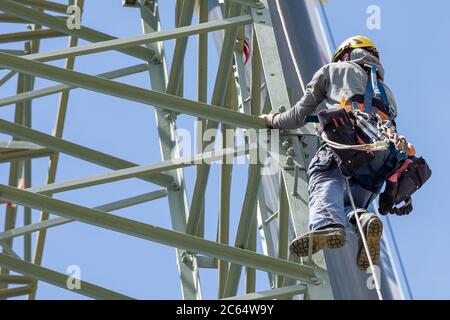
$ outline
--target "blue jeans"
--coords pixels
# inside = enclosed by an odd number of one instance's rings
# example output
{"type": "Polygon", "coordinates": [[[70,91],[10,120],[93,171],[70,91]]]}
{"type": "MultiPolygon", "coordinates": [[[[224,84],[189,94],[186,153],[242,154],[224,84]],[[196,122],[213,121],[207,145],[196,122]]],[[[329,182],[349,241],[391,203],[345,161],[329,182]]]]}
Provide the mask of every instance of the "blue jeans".
{"type": "MultiPolygon", "coordinates": [[[[308,170],[309,182],[308,188],[309,194],[309,229],[312,231],[332,225],[341,225],[354,231],[354,227],[349,220],[353,217],[354,213],[348,196],[346,180],[349,177],[345,177],[338,168],[331,151],[329,147],[324,146],[320,148],[311,162],[308,170]]],[[[367,190],[357,184],[351,186],[351,191],[357,208],[366,209],[375,196],[373,192],[367,190]]]]}

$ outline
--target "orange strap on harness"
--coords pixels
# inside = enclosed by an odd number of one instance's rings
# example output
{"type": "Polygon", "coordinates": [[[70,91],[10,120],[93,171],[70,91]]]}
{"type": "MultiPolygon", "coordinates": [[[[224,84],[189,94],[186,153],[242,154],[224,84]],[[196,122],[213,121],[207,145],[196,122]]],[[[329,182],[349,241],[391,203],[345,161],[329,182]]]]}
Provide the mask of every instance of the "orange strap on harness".
{"type": "MultiPolygon", "coordinates": [[[[362,112],[364,112],[364,103],[350,102],[350,104],[347,104],[347,100],[345,96],[344,95],[341,101],[340,106],[340,107],[345,109],[347,112],[352,113],[356,110],[358,110],[362,112]]],[[[371,114],[372,116],[376,114],[378,114],[383,121],[387,121],[391,119],[388,115],[381,111],[377,108],[373,106],[372,109],[371,114]]]]}

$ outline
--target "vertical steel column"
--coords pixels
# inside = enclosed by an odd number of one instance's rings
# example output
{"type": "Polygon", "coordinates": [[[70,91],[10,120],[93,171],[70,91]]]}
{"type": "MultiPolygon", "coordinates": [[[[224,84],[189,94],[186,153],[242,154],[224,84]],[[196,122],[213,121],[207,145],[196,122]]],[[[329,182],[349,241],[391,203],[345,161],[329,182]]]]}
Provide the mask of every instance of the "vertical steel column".
{"type": "MultiPolygon", "coordinates": [[[[245,292],[246,294],[253,293],[256,291],[256,271],[254,268],[246,267],[245,272],[245,292]]],[[[256,233],[257,228],[256,207],[256,205],[254,211],[253,216],[253,220],[251,224],[250,228],[248,232],[249,233],[249,237],[248,250],[257,252],[256,251],[257,247],[257,231],[256,233]]]]}
{"type": "MultiPolygon", "coordinates": [[[[24,181],[24,188],[28,188],[32,186],[32,163],[31,159],[27,159],[23,161],[24,169],[24,173],[23,177],[24,181]]],[[[32,128],[32,99],[24,102],[23,124],[27,127],[32,128]]],[[[30,262],[31,262],[32,258],[32,243],[31,234],[24,235],[24,260],[30,262]]],[[[29,54],[33,54],[38,52],[40,47],[40,40],[34,40],[26,43],[25,51],[29,54]]],[[[34,91],[35,78],[27,75],[24,79],[25,92],[34,91]]],[[[28,207],[24,207],[24,225],[28,225],[32,223],[32,210],[28,207]]],[[[41,25],[32,25],[33,30],[41,29],[41,25]]]]}
{"type": "MultiPolygon", "coordinates": [[[[12,161],[10,169],[10,179],[11,179],[17,180],[22,174],[23,169],[24,188],[31,187],[31,159],[27,159],[23,161],[12,161]],[[13,175],[17,175],[15,179],[13,175]]],[[[22,110],[15,114],[16,122],[17,122],[31,128],[31,101],[16,104],[16,109],[19,105],[22,110]]],[[[34,86],[34,77],[27,75],[21,75],[18,80],[22,92],[32,91],[34,86]]],[[[11,204],[6,211],[6,219],[12,219],[9,221],[5,221],[5,231],[7,227],[14,228],[16,223],[17,209],[16,205],[11,204]]],[[[27,261],[31,261],[31,235],[26,235],[24,238],[24,259],[27,261]]],[[[25,43],[25,51],[29,54],[38,52],[40,41],[35,39],[34,41],[25,43]]],[[[31,209],[27,207],[24,207],[24,224],[31,224],[31,209]]],[[[38,25],[31,25],[31,30],[33,31],[42,28],[38,25]]],[[[4,242],[12,248],[12,238],[10,241],[4,242]]],[[[17,91],[19,95],[21,92],[17,91]]]]}
{"type": "MultiPolygon", "coordinates": [[[[221,164],[220,179],[219,213],[218,230],[218,239],[220,243],[229,244],[229,231],[230,209],[230,200],[232,176],[232,172],[233,168],[232,164],[223,163],[221,164]]],[[[228,272],[228,261],[218,260],[218,276],[219,288],[218,297],[222,299],[228,272]]],[[[225,134],[222,139],[223,147],[225,148],[228,142],[228,138],[225,134]]],[[[222,132],[226,132],[227,126],[224,125],[222,132]]]]}
{"type": "MultiPolygon", "coordinates": [[[[288,258],[288,242],[289,210],[289,205],[288,201],[287,192],[283,179],[280,179],[280,185],[278,217],[278,231],[279,235],[278,244],[278,258],[285,260],[288,258]]],[[[277,287],[279,288],[283,286],[283,277],[279,275],[277,277],[277,287]]]]}
{"type": "MultiPolygon", "coordinates": [[[[233,57],[236,36],[237,32],[236,28],[226,30],[222,49],[212,99],[211,104],[215,106],[222,106],[224,105],[226,89],[228,85],[229,78],[233,57]]],[[[210,168],[209,164],[200,164],[198,168],[194,189],[186,232],[190,234],[195,234],[198,227],[199,217],[204,200],[204,196],[207,184],[210,168]]],[[[230,17],[239,15],[241,11],[241,6],[232,2],[230,10],[230,17]]],[[[208,120],[207,129],[218,129],[218,122],[208,120]]]]}
{"type": "MultiPolygon", "coordinates": [[[[308,231],[308,205],[307,178],[305,170],[306,166],[304,151],[298,140],[291,137],[282,137],[280,144],[281,153],[276,155],[280,165],[282,168],[281,173],[283,181],[287,190],[287,196],[290,212],[291,221],[295,234],[301,234],[308,231]],[[295,184],[298,189],[298,193],[292,193],[295,184]],[[294,174],[295,170],[299,170],[298,177],[294,174]],[[285,148],[281,147],[283,142],[285,148]]],[[[272,112],[282,112],[286,110],[291,106],[286,86],[273,28],[267,26],[272,26],[269,8],[266,0],[260,0],[264,7],[258,8],[251,8],[252,15],[254,19],[254,29],[258,43],[269,96],[272,107],[272,112]]],[[[327,271],[315,264],[316,272],[321,275],[316,284],[307,286],[313,299],[332,298],[332,293],[327,271]]],[[[317,263],[324,267],[325,264],[322,252],[314,256],[317,263]]]]}
{"type": "MultiPolygon", "coordinates": [[[[187,47],[188,37],[184,37],[182,38],[178,38],[176,41],[170,73],[166,92],[173,95],[177,94],[182,82],[183,77],[183,73],[184,59],[187,47]]],[[[185,0],[181,2],[177,1],[177,14],[179,11],[179,20],[176,16],[176,27],[180,27],[190,25],[192,20],[195,3],[195,0],[185,0]],[[181,10],[179,9],[181,6],[181,10]]]]}
{"type": "MultiPolygon", "coordinates": [[[[235,243],[235,247],[244,248],[248,248],[251,227],[254,220],[254,214],[255,212],[257,195],[261,179],[261,175],[260,172],[261,168],[259,164],[251,164],[249,170],[247,186],[244,201],[241,212],[235,243]]],[[[224,296],[227,297],[233,296],[237,294],[238,285],[242,270],[242,265],[238,265],[234,263],[231,263],[229,269],[226,283],[225,285],[224,296]]]]}
{"type": "MultiPolygon", "coordinates": [[[[232,180],[233,164],[227,162],[227,158],[225,156],[221,165],[220,178],[219,212],[218,227],[218,240],[220,243],[229,244],[230,210],[230,198],[232,190],[231,184],[232,180]]],[[[218,260],[218,268],[219,286],[218,295],[219,299],[223,298],[225,284],[228,274],[228,262],[223,260],[218,260]]],[[[222,147],[226,148],[235,147],[235,128],[228,125],[222,124],[222,147]]],[[[231,109],[236,110],[238,104],[237,100],[236,89],[233,83],[229,80],[228,84],[227,93],[225,100],[225,105],[229,106],[231,109]]]]}
{"type": "MultiPolygon", "coordinates": [[[[57,138],[61,138],[63,135],[64,127],[68,104],[70,90],[66,90],[61,92],[58,105],[57,113],[53,135],[57,138]]],[[[37,235],[33,260],[33,264],[41,265],[43,256],[44,246],[46,238],[47,230],[43,229],[38,232],[37,235]]],[[[59,159],[59,152],[53,152],[50,157],[48,172],[46,183],[49,184],[55,182],[59,159]]],[[[75,57],[66,58],[65,68],[69,70],[74,70],[75,57]]],[[[75,47],[78,43],[78,36],[70,36],[68,47],[75,47]]],[[[36,284],[27,299],[35,299],[38,285],[36,284]]],[[[49,216],[49,212],[41,212],[40,218],[40,222],[48,220],[49,216]]],[[[84,0],[77,0],[77,4],[82,11],[84,7],[84,0]]]]}
{"type": "MultiPolygon", "coordinates": [[[[22,173],[22,167],[23,161],[19,160],[15,160],[10,162],[10,166],[8,186],[18,187],[18,180],[22,173]]],[[[9,202],[6,205],[4,230],[14,229],[16,224],[17,212],[17,205],[13,203],[9,202]]],[[[24,104],[22,103],[18,103],[15,105],[14,122],[18,124],[23,124],[24,104]]],[[[23,93],[24,89],[24,84],[26,75],[19,73],[18,75],[17,94],[23,93]]],[[[6,247],[12,247],[13,239],[7,239],[3,242],[6,247]]],[[[10,273],[6,268],[0,267],[0,274],[7,275],[10,273]]],[[[7,283],[0,283],[0,289],[8,287],[7,283]]],[[[14,136],[12,140],[16,140],[14,136]]]]}
{"type": "MultiPolygon", "coordinates": [[[[24,188],[28,188],[32,186],[32,162],[30,158],[23,161],[24,169],[23,180],[24,178],[24,188]]],[[[32,122],[31,101],[25,102],[23,125],[31,128],[32,122]]],[[[31,234],[24,235],[24,260],[30,262],[31,262],[31,234]]],[[[27,207],[24,207],[24,225],[28,225],[32,223],[31,208],[27,207]]],[[[25,91],[32,91],[34,83],[34,78],[26,75],[25,80],[25,91]]]]}
{"type": "MultiPolygon", "coordinates": [[[[182,295],[184,299],[202,299],[198,270],[197,259],[194,255],[184,250],[177,249],[176,252],[182,290],[182,295]]],[[[168,190],[168,199],[171,215],[173,229],[180,232],[184,232],[186,228],[186,223],[188,212],[189,212],[184,184],[183,169],[168,171],[167,174],[171,175],[179,186],[178,190],[168,190]]],[[[155,109],[155,115],[157,123],[162,159],[167,160],[180,157],[175,128],[175,120],[170,113],[159,109],[155,109]]],[[[152,43],[147,46],[157,52],[157,59],[154,59],[149,65],[150,78],[153,91],[166,92],[168,80],[163,44],[161,43],[152,43]]],[[[152,5],[152,2],[141,3],[141,14],[144,33],[157,32],[160,30],[160,25],[158,8],[155,1],[152,5]]],[[[178,88],[178,83],[174,83],[174,88],[178,88]]],[[[182,61],[173,62],[182,65],[182,61]]],[[[176,81],[180,81],[179,77],[176,81]]],[[[184,57],[184,51],[182,57],[184,57]]]]}
{"type": "MultiPolygon", "coordinates": [[[[198,61],[197,59],[198,67],[198,102],[208,103],[207,94],[208,85],[207,83],[208,77],[207,73],[208,69],[208,33],[203,33],[198,35],[198,61]]],[[[203,152],[202,146],[203,137],[207,123],[205,119],[197,118],[197,125],[196,130],[197,137],[196,142],[198,142],[197,148],[197,152],[203,152]]],[[[208,1],[197,0],[199,23],[203,23],[208,22],[208,1]]],[[[198,233],[199,236],[204,237],[205,221],[205,203],[202,204],[200,216],[200,223],[198,233]]]]}

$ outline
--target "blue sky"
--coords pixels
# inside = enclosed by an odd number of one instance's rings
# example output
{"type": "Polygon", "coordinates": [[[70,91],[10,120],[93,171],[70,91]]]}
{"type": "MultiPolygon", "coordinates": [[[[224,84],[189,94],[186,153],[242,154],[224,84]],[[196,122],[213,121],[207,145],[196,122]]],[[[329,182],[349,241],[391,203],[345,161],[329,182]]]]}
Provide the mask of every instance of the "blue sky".
{"type": "MultiPolygon", "coordinates": [[[[414,212],[406,217],[392,217],[391,220],[415,299],[450,298],[450,277],[445,267],[450,258],[447,246],[450,242],[450,234],[447,230],[450,220],[445,203],[446,196],[448,144],[444,130],[450,115],[445,105],[446,82],[450,70],[447,62],[450,44],[442,38],[450,27],[447,17],[450,7],[448,1],[329,0],[326,9],[335,40],[339,42],[354,34],[366,34],[378,44],[386,72],[386,81],[394,92],[399,106],[399,129],[415,145],[419,154],[425,156],[433,170],[433,177],[427,185],[415,195],[414,212]],[[368,30],[366,26],[366,8],[373,3],[381,7],[381,30],[368,30]]],[[[155,299],[176,299],[181,298],[174,249],[79,223],[72,223],[49,231],[44,256],[44,266],[65,273],[69,265],[80,265],[82,279],[138,298],[155,299]]],[[[158,162],[160,158],[153,108],[147,106],[79,89],[71,92],[64,138],[71,141],[141,164],[158,162]]],[[[121,8],[120,1],[87,1],[84,19],[84,25],[121,37],[141,34],[141,28],[138,9],[121,8]]],[[[156,186],[136,180],[126,181],[58,194],[57,198],[92,207],[115,200],[156,190],[156,186]]],[[[95,74],[140,63],[137,59],[122,54],[109,52],[77,58],[75,70],[95,74]]],[[[170,218],[166,198],[114,212],[123,216],[170,229],[170,218]]],[[[33,109],[33,128],[51,134],[56,115],[57,95],[34,100],[33,109]]],[[[215,240],[215,226],[217,222],[219,167],[213,166],[206,198],[206,238],[215,240]]],[[[61,159],[57,177],[59,181],[109,171],[103,168],[63,155],[61,159]]],[[[234,243],[234,235],[245,189],[246,166],[236,166],[233,172],[232,219],[230,240],[234,243]]],[[[187,98],[196,99],[196,37],[189,40],[190,63],[186,65],[185,93],[187,98]]],[[[41,282],[37,297],[41,299],[79,299],[83,297],[41,282]]],[[[217,291],[216,271],[202,270],[201,274],[204,297],[215,298],[217,291]]],[[[45,183],[48,159],[40,159],[33,162],[33,185],[45,183]]],[[[160,1],[163,30],[173,27],[173,1],[160,1]]],[[[118,80],[133,85],[149,88],[149,74],[143,73],[118,80]]],[[[214,82],[217,53],[211,40],[209,59],[212,66],[209,70],[210,94],[214,82]]],[[[42,50],[50,50],[66,46],[66,38],[43,41],[42,50]]],[[[191,168],[186,170],[188,199],[191,200],[195,170],[191,168]]],[[[11,95],[16,85],[12,81],[0,88],[0,97],[11,95]]],[[[178,126],[192,130],[193,124],[191,117],[179,116],[178,126]]],[[[23,26],[0,24],[0,33],[23,30],[23,26]]],[[[267,288],[266,275],[258,272],[257,289],[267,288]]],[[[0,108],[0,117],[12,120],[12,107],[0,108]]],[[[0,163],[0,183],[6,183],[8,166],[0,163]]],[[[51,85],[50,81],[39,79],[36,84],[37,89],[51,85]]],[[[166,42],[166,51],[170,61],[174,42],[166,42]]],[[[20,253],[23,245],[21,239],[16,239],[14,248],[20,253]]],[[[18,44],[10,44],[0,48],[18,48],[18,44]]],[[[39,212],[33,211],[33,221],[37,221],[39,212]]],[[[0,212],[0,221],[4,220],[4,208],[0,212]]],[[[22,210],[17,219],[22,224],[22,210]]],[[[0,140],[9,139],[1,134],[0,140]]],[[[61,60],[54,65],[62,66],[61,60]]]]}

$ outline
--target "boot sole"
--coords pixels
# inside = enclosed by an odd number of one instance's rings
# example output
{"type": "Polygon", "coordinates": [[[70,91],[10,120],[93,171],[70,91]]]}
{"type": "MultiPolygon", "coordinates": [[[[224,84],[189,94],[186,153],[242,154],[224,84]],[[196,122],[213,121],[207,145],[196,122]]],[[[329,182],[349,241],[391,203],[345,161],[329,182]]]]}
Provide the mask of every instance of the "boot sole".
{"type": "MultiPolygon", "coordinates": [[[[341,247],[345,245],[346,241],[346,235],[339,233],[326,234],[314,233],[313,238],[312,255],[319,251],[323,249],[328,248],[336,249],[341,247]]],[[[296,255],[300,257],[304,257],[308,256],[309,246],[309,234],[305,234],[305,235],[298,237],[291,242],[289,247],[292,254],[296,255]]]]}
{"type": "MultiPolygon", "coordinates": [[[[374,263],[379,260],[380,256],[381,247],[380,243],[383,230],[383,224],[379,218],[373,218],[368,224],[367,228],[366,237],[370,256],[373,262],[374,263]]],[[[357,265],[360,271],[366,271],[370,266],[369,260],[365,251],[364,246],[361,240],[360,241],[357,258],[357,265]]]]}

